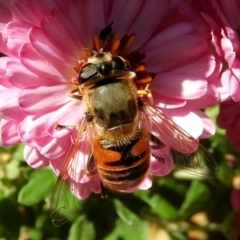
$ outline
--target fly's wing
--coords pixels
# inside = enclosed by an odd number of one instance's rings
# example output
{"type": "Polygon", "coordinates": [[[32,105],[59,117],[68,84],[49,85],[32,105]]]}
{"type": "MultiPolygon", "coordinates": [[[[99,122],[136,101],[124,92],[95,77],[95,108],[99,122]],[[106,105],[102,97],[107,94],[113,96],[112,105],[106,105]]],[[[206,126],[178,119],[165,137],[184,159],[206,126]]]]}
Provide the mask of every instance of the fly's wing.
{"type": "Polygon", "coordinates": [[[153,156],[157,159],[163,159],[163,152],[167,147],[168,151],[167,154],[171,154],[171,156],[175,166],[182,169],[190,173],[196,174],[208,178],[217,178],[218,174],[218,168],[217,164],[210,153],[195,139],[189,134],[167,117],[163,113],[144,102],[143,112],[149,124],[150,138],[150,142],[152,143],[154,150],[154,155],[153,156]]]}
{"type": "Polygon", "coordinates": [[[79,174],[78,169],[79,161],[84,161],[87,159],[80,159],[80,153],[79,149],[81,144],[84,144],[80,147],[84,149],[87,142],[86,133],[87,121],[84,117],[80,123],[77,130],[75,138],[68,152],[62,168],[60,172],[59,176],[52,195],[50,208],[51,210],[51,217],[53,225],[58,227],[65,223],[70,215],[80,206],[82,202],[73,195],[77,195],[76,184],[73,184],[73,179],[77,179],[79,174]]]}

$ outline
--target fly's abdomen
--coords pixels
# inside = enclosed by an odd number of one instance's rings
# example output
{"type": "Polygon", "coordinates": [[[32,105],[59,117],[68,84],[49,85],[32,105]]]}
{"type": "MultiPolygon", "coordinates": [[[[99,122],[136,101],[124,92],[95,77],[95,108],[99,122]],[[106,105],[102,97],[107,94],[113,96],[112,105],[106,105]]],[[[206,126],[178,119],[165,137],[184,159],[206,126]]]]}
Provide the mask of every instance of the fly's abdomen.
{"type": "Polygon", "coordinates": [[[117,144],[114,144],[103,147],[93,148],[97,151],[92,152],[96,161],[98,167],[98,171],[102,182],[104,186],[115,191],[121,191],[128,190],[132,188],[137,187],[144,179],[147,175],[150,163],[150,150],[148,134],[138,133],[134,138],[129,140],[128,143],[122,146],[117,146],[117,144]]]}

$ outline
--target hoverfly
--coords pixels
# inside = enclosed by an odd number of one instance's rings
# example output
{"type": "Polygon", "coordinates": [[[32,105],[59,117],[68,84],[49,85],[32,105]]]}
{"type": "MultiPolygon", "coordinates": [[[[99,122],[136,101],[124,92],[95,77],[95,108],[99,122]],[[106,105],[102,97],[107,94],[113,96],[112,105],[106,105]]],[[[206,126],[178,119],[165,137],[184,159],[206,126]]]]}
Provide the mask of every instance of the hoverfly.
{"type": "MultiPolygon", "coordinates": [[[[86,110],[85,115],[78,125],[75,139],[69,151],[62,170],[59,175],[57,183],[51,200],[52,218],[54,225],[62,225],[66,220],[65,216],[69,214],[76,209],[80,201],[76,200],[73,195],[76,195],[77,187],[68,180],[73,176],[76,180],[76,169],[80,156],[79,149],[82,148],[88,154],[88,158],[86,162],[86,173],[90,178],[99,177],[100,181],[102,196],[106,196],[105,189],[127,192],[130,189],[136,189],[149,173],[150,163],[150,159],[154,158],[164,163],[165,157],[170,155],[172,160],[177,167],[211,178],[215,178],[218,170],[216,163],[209,152],[195,139],[176,124],[164,115],[161,111],[156,109],[152,106],[151,101],[147,102],[142,95],[142,91],[138,90],[134,81],[136,74],[122,57],[118,56],[113,56],[110,52],[100,51],[93,51],[93,54],[82,67],[78,74],[79,90],[71,96],[80,99],[84,105],[86,110]],[[65,190],[71,187],[72,196],[65,196],[65,190]],[[85,148],[85,144],[89,144],[89,150],[85,148]],[[63,198],[64,204],[61,203],[63,198]]],[[[148,88],[144,89],[146,95],[150,94],[148,88]]]]}

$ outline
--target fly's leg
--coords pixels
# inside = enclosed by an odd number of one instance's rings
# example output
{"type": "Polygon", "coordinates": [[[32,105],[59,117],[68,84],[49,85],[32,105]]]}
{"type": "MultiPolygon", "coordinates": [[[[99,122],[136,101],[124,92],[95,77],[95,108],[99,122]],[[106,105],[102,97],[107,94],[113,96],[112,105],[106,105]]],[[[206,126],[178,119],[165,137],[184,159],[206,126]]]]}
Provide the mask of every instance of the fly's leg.
{"type": "MultiPolygon", "coordinates": [[[[80,124],[67,125],[63,125],[56,123],[55,124],[55,128],[56,130],[60,130],[70,128],[78,127],[79,125],[80,124]]],[[[86,119],[87,122],[91,122],[93,118],[93,117],[88,111],[83,114],[85,115],[83,119],[86,119]]]]}
{"type": "Polygon", "coordinates": [[[101,183],[101,198],[107,198],[108,195],[107,194],[106,189],[103,184],[101,180],[100,185],[101,183]]]}
{"type": "MultiPolygon", "coordinates": [[[[91,152],[88,158],[86,169],[86,173],[88,176],[92,176],[96,174],[97,172],[97,167],[94,157],[92,153],[91,152]]],[[[106,198],[107,196],[106,189],[103,184],[101,180],[100,182],[101,190],[101,196],[102,198],[106,198]]]]}
{"type": "Polygon", "coordinates": [[[97,168],[95,160],[92,153],[90,153],[89,157],[88,157],[86,169],[86,173],[88,176],[92,176],[96,174],[97,172],[97,168]]]}
{"type": "Polygon", "coordinates": [[[68,96],[70,97],[81,101],[83,97],[83,96],[79,94],[79,89],[74,89],[76,90],[71,91],[68,96]]]}
{"type": "Polygon", "coordinates": [[[63,125],[56,123],[55,122],[54,128],[58,131],[65,129],[68,129],[75,128],[79,125],[78,124],[72,125],[63,125]]]}
{"type": "MultiPolygon", "coordinates": [[[[160,139],[151,133],[149,134],[150,144],[151,142],[151,146],[150,146],[152,150],[157,149],[164,149],[166,146],[160,139]]],[[[163,163],[164,163],[165,160],[164,157],[155,155],[156,154],[152,154],[152,156],[156,158],[159,161],[163,163]]]]}

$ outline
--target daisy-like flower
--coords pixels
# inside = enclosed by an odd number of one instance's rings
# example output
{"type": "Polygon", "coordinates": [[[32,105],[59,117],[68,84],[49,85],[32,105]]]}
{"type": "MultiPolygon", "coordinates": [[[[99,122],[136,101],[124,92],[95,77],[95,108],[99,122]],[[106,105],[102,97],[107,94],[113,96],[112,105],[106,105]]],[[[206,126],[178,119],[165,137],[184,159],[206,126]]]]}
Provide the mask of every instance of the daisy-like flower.
{"type": "Polygon", "coordinates": [[[238,102],[234,102],[233,100],[229,100],[220,104],[220,112],[217,119],[217,122],[220,127],[226,129],[226,135],[230,141],[234,143],[236,147],[240,148],[240,126],[239,122],[240,116],[240,106],[238,102]]]}
{"type": "MultiPolygon", "coordinates": [[[[210,106],[221,100],[221,86],[217,78],[221,68],[221,62],[216,58],[211,45],[211,30],[203,17],[188,5],[186,1],[154,0],[145,1],[141,0],[126,1],[100,0],[93,1],[55,0],[44,1],[32,0],[13,0],[7,4],[5,0],[1,0],[0,3],[4,10],[6,18],[1,15],[0,42],[0,50],[5,56],[0,59],[0,94],[1,100],[0,113],[2,118],[1,125],[1,145],[6,146],[23,142],[25,145],[24,156],[28,164],[34,168],[39,168],[49,164],[58,175],[62,168],[65,158],[73,140],[76,129],[74,125],[78,124],[84,116],[85,111],[80,100],[69,97],[69,94],[77,89],[76,78],[80,69],[87,61],[93,50],[99,51],[103,47],[107,51],[126,60],[137,74],[139,80],[151,82],[150,87],[153,98],[153,106],[161,111],[195,138],[211,136],[214,132],[214,125],[200,109],[210,106]],[[56,131],[56,123],[67,126],[74,126],[56,131]]],[[[88,151],[80,143],[78,155],[79,161],[74,165],[77,175],[71,178],[78,198],[87,198],[91,192],[101,192],[98,173],[90,178],[85,173],[88,151]]],[[[149,173],[159,176],[167,175],[173,167],[172,161],[158,161],[152,158],[149,173]]],[[[146,189],[151,186],[151,181],[148,176],[137,188],[146,189]]]]}
{"type": "Polygon", "coordinates": [[[214,39],[218,55],[222,58],[224,62],[223,69],[221,77],[221,82],[223,86],[228,92],[230,96],[234,101],[239,102],[240,100],[240,41],[239,37],[240,15],[240,2],[235,0],[225,1],[223,0],[217,1],[212,0],[207,2],[202,0],[202,5],[201,7],[213,30],[214,34],[214,39]]]}
{"type": "Polygon", "coordinates": [[[240,100],[240,42],[239,34],[240,18],[240,2],[232,0],[227,2],[223,0],[218,1],[212,1],[207,2],[202,0],[202,8],[204,12],[204,15],[213,29],[214,37],[214,44],[218,55],[224,62],[221,77],[221,82],[224,88],[228,93],[232,100],[225,102],[220,105],[220,113],[218,117],[218,122],[219,126],[226,129],[228,138],[239,148],[240,146],[240,137],[239,139],[240,127],[239,121],[240,115],[240,108],[239,104],[240,100]]]}

